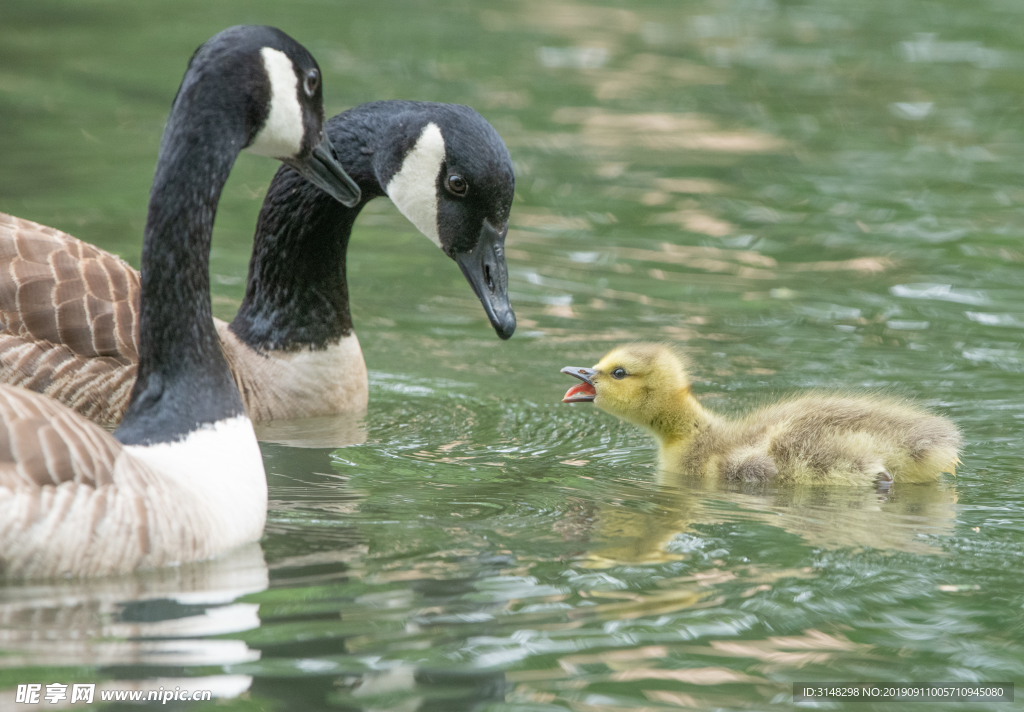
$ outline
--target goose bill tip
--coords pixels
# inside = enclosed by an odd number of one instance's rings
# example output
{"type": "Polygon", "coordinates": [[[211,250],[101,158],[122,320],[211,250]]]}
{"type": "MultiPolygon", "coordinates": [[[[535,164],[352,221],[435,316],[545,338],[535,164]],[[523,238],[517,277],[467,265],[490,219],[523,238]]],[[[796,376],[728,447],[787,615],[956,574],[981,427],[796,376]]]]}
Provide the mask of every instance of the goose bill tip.
{"type": "Polygon", "coordinates": [[[451,255],[458,265],[480,301],[489,320],[499,338],[506,340],[512,336],[516,328],[516,318],[509,299],[507,281],[507,267],[502,246],[507,228],[500,231],[494,229],[485,219],[476,243],[472,250],[452,253],[451,255]]]}
{"type": "Polygon", "coordinates": [[[360,187],[346,172],[337,159],[331,143],[325,132],[320,143],[304,158],[289,159],[285,161],[309,181],[347,207],[353,207],[359,204],[362,198],[360,187]]]}

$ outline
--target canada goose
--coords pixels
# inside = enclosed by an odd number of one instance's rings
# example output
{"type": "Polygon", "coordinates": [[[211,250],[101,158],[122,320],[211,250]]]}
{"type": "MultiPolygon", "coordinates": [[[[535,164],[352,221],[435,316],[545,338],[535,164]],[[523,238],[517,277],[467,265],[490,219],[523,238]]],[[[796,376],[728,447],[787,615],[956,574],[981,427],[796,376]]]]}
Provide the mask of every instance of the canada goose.
{"type": "Polygon", "coordinates": [[[601,409],[648,430],[659,442],[659,465],[662,472],[679,472],[744,481],[780,480],[858,484],[900,482],[920,483],[936,480],[941,472],[955,472],[961,436],[950,420],[932,414],[915,405],[887,397],[812,393],[767,406],[734,420],[705,410],[691,393],[687,364],[677,352],[662,344],[632,344],[613,349],[593,368],[566,367],[561,371],[584,381],[566,392],[562,402],[593,402],[601,409]]]}
{"type": "MultiPolygon", "coordinates": [[[[256,421],[315,416],[365,409],[368,396],[367,372],[350,315],[345,256],[353,223],[365,203],[386,194],[413,224],[459,264],[501,339],[512,336],[516,320],[508,300],[504,242],[515,183],[511,159],[501,138],[485,119],[467,106],[386,100],[362,105],[335,116],[327,124],[327,132],[341,161],[362,189],[362,200],[352,207],[343,205],[286,165],[274,177],[259,216],[245,297],[231,324],[216,320],[217,333],[250,418],[256,421]]],[[[121,419],[135,376],[138,297],[138,273],[118,258],[59,231],[0,214],[0,272],[12,276],[0,289],[0,316],[7,327],[0,332],[0,380],[49,395],[99,424],[114,425],[121,419]]]]}
{"type": "MultiPolygon", "coordinates": [[[[287,161],[349,203],[360,200],[359,191],[336,162],[322,131],[322,104],[319,69],[307,50],[279,30],[267,27],[232,27],[213,37],[194,53],[174,101],[162,139],[150,200],[143,244],[139,324],[139,371],[122,424],[112,435],[46,396],[11,386],[0,386],[0,572],[15,576],[104,574],[206,558],[260,536],[266,519],[267,487],[260,449],[221,350],[212,319],[208,269],[211,232],[219,195],[241,148],[287,161]]],[[[60,331],[61,311],[51,328],[60,331]]]]}

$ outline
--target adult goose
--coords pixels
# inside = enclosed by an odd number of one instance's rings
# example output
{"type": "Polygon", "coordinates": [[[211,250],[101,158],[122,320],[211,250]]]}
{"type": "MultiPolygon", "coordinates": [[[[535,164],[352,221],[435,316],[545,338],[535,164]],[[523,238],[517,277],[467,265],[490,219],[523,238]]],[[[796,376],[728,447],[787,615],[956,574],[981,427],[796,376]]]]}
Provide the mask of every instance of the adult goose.
{"type": "MultiPolygon", "coordinates": [[[[513,167],[506,146],[492,126],[477,112],[465,106],[411,101],[381,101],[358,106],[330,119],[326,130],[343,165],[363,191],[356,205],[343,205],[291,166],[282,166],[271,184],[259,216],[245,297],[231,324],[215,319],[217,334],[249,415],[255,422],[363,410],[369,397],[366,368],[350,314],[345,257],[354,220],[369,200],[386,195],[419,230],[457,262],[501,339],[512,336],[516,319],[509,304],[504,242],[514,189],[513,167]]],[[[116,257],[55,230],[0,214],[0,268],[13,276],[0,290],[0,380],[44,393],[100,424],[113,425],[121,419],[136,375],[137,349],[138,277],[133,269],[116,257]]]]}
{"type": "MultiPolygon", "coordinates": [[[[122,424],[112,435],[46,396],[12,386],[0,385],[0,573],[17,576],[106,574],[206,558],[260,536],[266,518],[267,488],[260,450],[222,352],[212,320],[208,267],[212,224],[222,188],[241,148],[282,159],[347,203],[359,201],[359,191],[336,162],[323,135],[319,68],[307,50],[280,31],[269,27],[233,27],[213,37],[194,53],[173,104],[161,143],[145,228],[140,284],[138,372],[122,424]]],[[[58,256],[52,269],[63,269],[58,256]]]]}

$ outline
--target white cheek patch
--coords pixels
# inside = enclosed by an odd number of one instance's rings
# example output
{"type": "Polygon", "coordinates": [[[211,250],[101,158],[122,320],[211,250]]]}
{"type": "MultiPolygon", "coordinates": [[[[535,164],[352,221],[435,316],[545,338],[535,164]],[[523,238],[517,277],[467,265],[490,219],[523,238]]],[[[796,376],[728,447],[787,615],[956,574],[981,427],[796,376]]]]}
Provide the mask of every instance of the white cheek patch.
{"type": "Polygon", "coordinates": [[[298,99],[298,81],[292,61],[281,51],[266,46],[260,50],[264,67],[270,83],[270,109],[264,125],[247,149],[256,154],[280,159],[293,157],[301,151],[305,131],[301,106],[298,99]]]}
{"type": "Polygon", "coordinates": [[[384,190],[402,213],[427,237],[439,247],[441,247],[437,224],[438,201],[437,196],[437,180],[445,154],[445,143],[439,127],[431,122],[426,125],[412,150],[406,156],[399,171],[395,174],[384,190]]]}

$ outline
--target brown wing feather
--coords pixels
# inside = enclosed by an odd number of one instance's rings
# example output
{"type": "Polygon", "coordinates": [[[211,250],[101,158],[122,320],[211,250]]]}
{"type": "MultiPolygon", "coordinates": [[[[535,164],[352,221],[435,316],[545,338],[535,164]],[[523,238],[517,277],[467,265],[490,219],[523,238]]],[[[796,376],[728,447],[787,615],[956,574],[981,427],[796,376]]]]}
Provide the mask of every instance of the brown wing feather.
{"type": "Polygon", "coordinates": [[[37,488],[69,482],[96,487],[110,484],[115,461],[122,451],[122,445],[99,426],[74,414],[71,410],[43,396],[15,387],[0,385],[0,488],[37,488]]]}
{"type": "Polygon", "coordinates": [[[88,357],[74,354],[63,345],[36,341],[0,330],[0,380],[12,385],[20,386],[55,399],[91,421],[110,427],[119,423],[127,404],[137,371],[136,363],[125,363],[124,359],[108,357],[88,357]]]}
{"type": "MultiPolygon", "coordinates": [[[[0,213],[0,384],[17,385],[53,398],[90,420],[109,427],[120,423],[137,373],[139,274],[121,259],[58,230],[0,213]]],[[[348,358],[343,369],[347,374],[324,389],[315,369],[292,362],[293,353],[278,360],[252,350],[229,331],[226,323],[214,319],[226,357],[248,413],[254,421],[326,414],[366,407],[366,371],[358,344],[349,344],[339,358],[348,358]]]]}
{"type": "Polygon", "coordinates": [[[124,411],[136,374],[139,274],[117,257],[52,228],[0,213],[0,354],[0,383],[19,385],[58,400],[90,420],[106,425],[116,425],[124,411]]]}
{"type": "Polygon", "coordinates": [[[7,385],[0,385],[0,577],[107,574],[204,558],[216,553],[204,535],[209,508],[194,494],[131,455],[111,434],[60,404],[40,394],[7,385]]]}
{"type": "Polygon", "coordinates": [[[14,335],[62,345],[76,356],[121,358],[128,362],[137,361],[137,306],[139,299],[139,274],[119,258],[55,229],[0,213],[0,276],[8,277],[0,281],[0,313],[7,331],[14,335]]]}

